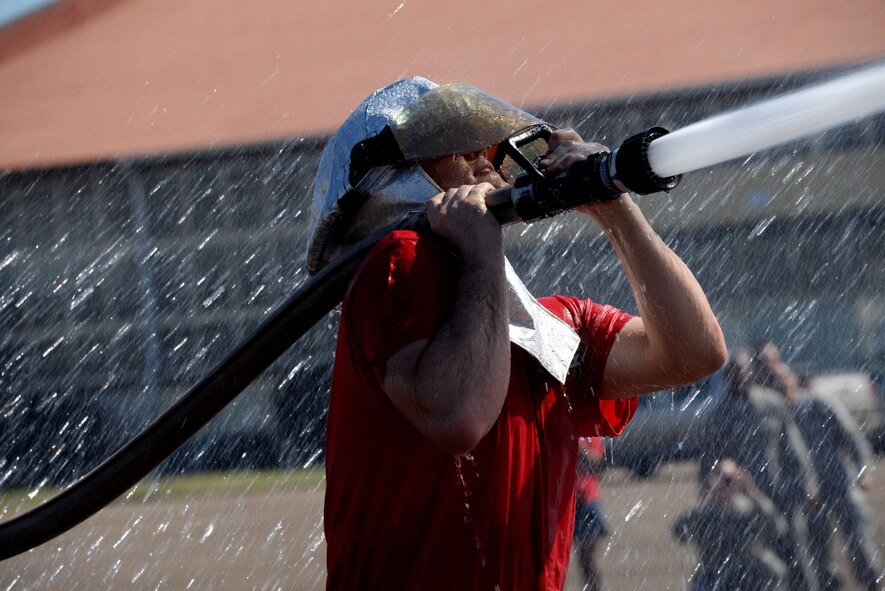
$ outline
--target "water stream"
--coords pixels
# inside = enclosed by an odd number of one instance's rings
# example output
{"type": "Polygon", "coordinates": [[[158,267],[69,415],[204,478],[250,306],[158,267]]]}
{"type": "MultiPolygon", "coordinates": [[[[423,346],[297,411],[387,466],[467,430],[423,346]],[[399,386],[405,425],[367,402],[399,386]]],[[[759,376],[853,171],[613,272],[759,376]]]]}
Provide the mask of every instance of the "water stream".
{"type": "Polygon", "coordinates": [[[706,119],[675,131],[651,143],[649,147],[649,162],[655,173],[662,177],[682,174],[753,153],[885,111],[885,62],[857,71],[827,82],[809,87],[743,108],[706,119]]]}

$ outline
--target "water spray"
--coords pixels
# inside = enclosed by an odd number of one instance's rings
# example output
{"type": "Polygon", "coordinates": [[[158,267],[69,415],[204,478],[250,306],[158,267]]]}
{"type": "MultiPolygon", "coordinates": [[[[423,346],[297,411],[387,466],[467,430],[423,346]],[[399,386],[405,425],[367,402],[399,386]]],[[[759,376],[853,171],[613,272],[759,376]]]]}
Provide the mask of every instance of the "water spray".
{"type": "Polygon", "coordinates": [[[846,75],[837,79],[812,86],[692,124],[652,142],[648,151],[648,164],[656,174],[664,176],[682,174],[740,157],[874,115],[885,110],[885,62],[846,75]]]}
{"type": "MultiPolygon", "coordinates": [[[[647,194],[676,188],[681,174],[735,158],[885,111],[885,62],[834,80],[703,121],[671,133],[656,127],[632,136],[615,150],[594,155],[568,171],[550,180],[532,166],[508,188],[489,193],[489,207],[503,224],[535,221],[591,202],[612,200],[625,191],[647,194]]],[[[344,298],[346,287],[362,259],[380,238],[394,229],[417,228],[427,223],[422,213],[413,213],[353,246],[300,288],[247,339],[174,405],[125,446],[64,491],[30,511],[0,523],[0,560],[20,554],[61,534],[88,518],[132,487],[197,432],[344,298]]]]}
{"type": "Polygon", "coordinates": [[[487,198],[487,204],[502,224],[536,221],[588,203],[615,199],[620,193],[631,192],[642,195],[671,190],[678,185],[682,174],[724,162],[826,130],[885,111],[885,62],[860,70],[837,79],[806,88],[698,122],[671,133],[660,127],[654,127],[628,138],[615,150],[594,155],[554,178],[547,178],[534,165],[514,180],[513,186],[493,192],[487,198]]]}

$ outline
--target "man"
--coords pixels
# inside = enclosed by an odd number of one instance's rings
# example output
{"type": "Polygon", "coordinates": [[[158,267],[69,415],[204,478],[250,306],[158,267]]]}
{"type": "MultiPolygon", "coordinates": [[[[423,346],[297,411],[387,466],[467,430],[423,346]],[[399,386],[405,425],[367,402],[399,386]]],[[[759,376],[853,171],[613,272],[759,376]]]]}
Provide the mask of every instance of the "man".
{"type": "Polygon", "coordinates": [[[701,479],[719,461],[729,457],[750,474],[761,491],[772,500],[787,521],[789,529],[779,542],[779,551],[788,567],[788,587],[795,591],[805,591],[812,588],[805,538],[805,511],[818,495],[817,480],[808,455],[808,450],[785,404],[760,373],[760,365],[752,350],[737,349],[725,368],[727,394],[720,399],[706,420],[705,439],[711,443],[701,459],[701,479]]]}
{"type": "Polygon", "coordinates": [[[718,461],[701,483],[697,504],[681,515],[673,526],[673,535],[679,542],[697,544],[699,564],[693,576],[693,590],[698,591],[724,590],[733,591],[773,591],[785,588],[782,582],[786,579],[787,567],[775,553],[779,540],[787,531],[786,521],[771,501],[756,486],[751,475],[728,457],[718,461]]]}
{"type": "MultiPolygon", "coordinates": [[[[543,122],[466,84],[440,86],[419,77],[380,89],[360,105],[328,143],[317,176],[307,268],[314,272],[351,245],[415,207],[426,210],[430,231],[398,231],[384,237],[365,258],[350,285],[343,304],[328,415],[325,525],[329,589],[562,589],[572,542],[578,436],[619,434],[635,410],[635,395],[668,386],[693,382],[721,367],[726,352],[721,331],[702,291],[687,268],[656,236],[628,195],[582,209],[602,226],[618,253],[637,296],[640,317],[585,300],[556,296],[537,301],[529,294],[505,259],[501,227],[485,205],[485,196],[510,181],[507,165],[491,154],[507,137],[543,122]]],[[[583,142],[573,130],[558,130],[552,136],[539,166],[549,175],[557,175],[604,147],[583,142]]]]}
{"type": "Polygon", "coordinates": [[[869,486],[869,468],[872,463],[872,450],[847,410],[838,398],[814,392],[801,391],[799,377],[782,358],[779,347],[769,342],[760,351],[760,379],[782,395],[808,447],[811,460],[819,479],[819,502],[810,509],[808,517],[808,538],[813,570],[821,590],[833,590],[842,587],[834,566],[831,554],[832,541],[837,530],[842,532],[845,542],[846,555],[851,557],[850,563],[856,577],[863,589],[874,591],[880,588],[877,579],[883,576],[870,530],[870,510],[865,500],[863,491],[869,486]]]}

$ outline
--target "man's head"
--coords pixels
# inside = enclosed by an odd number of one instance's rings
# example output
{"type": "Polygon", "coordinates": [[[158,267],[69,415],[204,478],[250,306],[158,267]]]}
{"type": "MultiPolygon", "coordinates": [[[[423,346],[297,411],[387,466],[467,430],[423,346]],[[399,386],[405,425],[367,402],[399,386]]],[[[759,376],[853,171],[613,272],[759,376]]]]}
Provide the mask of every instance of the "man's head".
{"type": "Polygon", "coordinates": [[[753,486],[752,476],[742,468],[731,458],[723,458],[716,463],[701,484],[700,491],[701,496],[711,505],[724,507],[731,504],[736,495],[748,493],[753,486]]]}
{"type": "Polygon", "coordinates": [[[393,222],[407,212],[422,208],[425,202],[443,189],[483,181],[502,187],[505,181],[491,165],[488,151],[515,133],[544,122],[467,84],[438,85],[419,76],[397,82],[375,92],[352,113],[326,145],[317,173],[311,217],[311,232],[308,238],[308,272],[315,273],[351,245],[393,222]]]}

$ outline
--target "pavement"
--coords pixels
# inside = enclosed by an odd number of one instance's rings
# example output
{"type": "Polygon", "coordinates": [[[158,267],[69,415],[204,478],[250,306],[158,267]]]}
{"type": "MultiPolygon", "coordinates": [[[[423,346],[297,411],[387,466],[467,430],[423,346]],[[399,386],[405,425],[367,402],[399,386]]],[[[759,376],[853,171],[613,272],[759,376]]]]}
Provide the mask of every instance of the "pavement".
{"type": "MultiPolygon", "coordinates": [[[[221,590],[324,589],[325,550],[321,525],[323,492],[321,485],[271,489],[267,492],[213,493],[157,500],[125,499],[108,507],[65,534],[29,552],[0,563],[0,591],[37,590],[58,591],[118,589],[221,590]]],[[[679,590],[690,588],[689,578],[696,564],[693,548],[676,543],[670,535],[671,524],[696,498],[695,465],[688,463],[665,464],[651,479],[636,479],[623,469],[607,470],[602,479],[602,503],[613,533],[599,548],[599,560],[608,591],[648,589],[679,590]]],[[[885,555],[885,457],[878,457],[868,500],[873,510],[876,542],[885,555]]],[[[574,567],[566,584],[566,591],[578,591],[581,587],[574,567]]],[[[844,553],[839,553],[845,579],[852,585],[845,566],[844,553]]]]}

